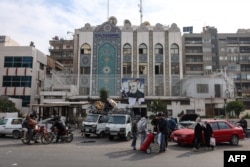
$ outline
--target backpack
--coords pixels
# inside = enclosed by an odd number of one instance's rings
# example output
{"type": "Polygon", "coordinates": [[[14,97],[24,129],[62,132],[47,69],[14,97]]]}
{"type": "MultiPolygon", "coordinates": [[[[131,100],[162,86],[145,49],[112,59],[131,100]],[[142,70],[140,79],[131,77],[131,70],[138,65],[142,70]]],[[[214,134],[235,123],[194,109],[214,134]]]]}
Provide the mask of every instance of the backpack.
{"type": "Polygon", "coordinates": [[[172,131],[175,129],[176,125],[175,121],[172,119],[171,119],[168,121],[169,127],[172,131]]]}

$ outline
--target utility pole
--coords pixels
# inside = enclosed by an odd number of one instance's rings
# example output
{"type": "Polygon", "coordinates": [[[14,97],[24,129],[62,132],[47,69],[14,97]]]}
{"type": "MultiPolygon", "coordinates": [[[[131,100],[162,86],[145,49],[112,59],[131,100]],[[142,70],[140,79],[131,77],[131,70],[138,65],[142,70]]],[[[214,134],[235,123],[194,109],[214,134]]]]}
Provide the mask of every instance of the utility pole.
{"type": "Polygon", "coordinates": [[[109,0],[107,0],[107,20],[109,20],[109,0]]]}
{"type": "Polygon", "coordinates": [[[140,18],[140,24],[142,24],[142,20],[143,16],[142,11],[143,13],[142,8],[142,0],[140,0],[140,4],[137,6],[139,6],[140,18]]]}

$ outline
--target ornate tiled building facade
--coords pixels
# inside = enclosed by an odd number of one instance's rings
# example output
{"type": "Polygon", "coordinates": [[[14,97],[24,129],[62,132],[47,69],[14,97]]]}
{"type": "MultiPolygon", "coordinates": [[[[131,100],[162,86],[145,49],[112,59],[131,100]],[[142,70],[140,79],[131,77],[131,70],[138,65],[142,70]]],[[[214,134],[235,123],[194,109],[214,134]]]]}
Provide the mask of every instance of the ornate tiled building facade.
{"type": "Polygon", "coordinates": [[[120,91],[123,78],[139,78],[144,80],[144,92],[146,98],[165,98],[168,96],[180,96],[180,80],[183,76],[182,71],[182,55],[181,51],[182,45],[182,39],[180,30],[175,23],[170,26],[164,26],[159,23],[152,27],[147,21],[138,26],[133,26],[129,20],[125,20],[123,26],[116,26],[117,21],[115,17],[110,17],[109,20],[98,26],[91,26],[88,22],[84,27],[75,30],[74,45],[76,46],[74,52],[74,73],[78,74],[79,78],[79,95],[82,96],[95,97],[99,96],[99,92],[102,88],[107,89],[110,97],[120,97],[121,93],[120,91]]]}

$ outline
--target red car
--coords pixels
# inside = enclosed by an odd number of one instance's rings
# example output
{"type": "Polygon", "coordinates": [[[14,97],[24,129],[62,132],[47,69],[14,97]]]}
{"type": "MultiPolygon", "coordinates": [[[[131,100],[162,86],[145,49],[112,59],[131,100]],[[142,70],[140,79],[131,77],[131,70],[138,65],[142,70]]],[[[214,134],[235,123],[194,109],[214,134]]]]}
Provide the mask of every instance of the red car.
{"type": "MultiPolygon", "coordinates": [[[[204,120],[202,121],[207,121],[211,126],[213,130],[213,137],[215,137],[216,143],[221,143],[228,142],[232,145],[238,145],[240,139],[244,139],[245,137],[245,135],[242,128],[240,127],[235,126],[229,122],[225,120],[204,120]]],[[[181,129],[174,131],[173,132],[170,137],[171,140],[179,144],[180,145],[192,145],[193,140],[194,136],[194,128],[196,124],[195,122],[194,124],[193,124],[186,128],[181,129]]],[[[204,144],[204,140],[203,138],[203,142],[204,144]]]]}

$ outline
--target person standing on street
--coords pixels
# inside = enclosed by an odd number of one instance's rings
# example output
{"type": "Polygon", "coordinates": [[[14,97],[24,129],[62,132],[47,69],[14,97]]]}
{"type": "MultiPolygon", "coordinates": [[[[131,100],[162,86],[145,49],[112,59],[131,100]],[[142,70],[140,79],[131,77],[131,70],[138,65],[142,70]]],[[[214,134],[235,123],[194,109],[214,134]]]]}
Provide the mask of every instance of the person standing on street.
{"type": "Polygon", "coordinates": [[[139,133],[141,137],[141,147],[143,143],[146,138],[147,132],[147,119],[148,117],[147,116],[143,116],[138,122],[137,124],[137,128],[139,133]]]}
{"type": "Polygon", "coordinates": [[[197,117],[196,121],[196,125],[194,131],[194,137],[193,142],[194,148],[193,146],[193,151],[199,151],[200,145],[202,141],[202,131],[203,129],[201,125],[201,121],[200,117],[197,117]]]}
{"type": "Polygon", "coordinates": [[[133,139],[131,145],[132,148],[133,146],[133,150],[136,150],[136,146],[137,136],[138,131],[137,127],[138,119],[136,121],[135,119],[132,125],[131,132],[132,130],[133,139]]]}
{"type": "Polygon", "coordinates": [[[159,153],[165,152],[166,148],[165,138],[168,130],[168,124],[164,117],[160,112],[158,115],[159,118],[158,127],[160,135],[160,149],[159,153]]]}
{"type": "Polygon", "coordinates": [[[246,139],[247,137],[247,129],[248,125],[247,122],[243,116],[242,116],[239,122],[238,122],[241,127],[242,127],[245,134],[246,139]]]}
{"type": "Polygon", "coordinates": [[[165,136],[165,143],[166,151],[168,146],[169,132],[170,131],[169,128],[170,130],[169,125],[168,119],[166,114],[164,112],[163,117],[165,119],[166,123],[165,136]]]}
{"type": "Polygon", "coordinates": [[[210,149],[210,148],[214,149],[214,146],[210,144],[210,140],[213,135],[213,130],[210,124],[206,121],[204,123],[204,136],[206,147],[206,149],[210,149]]]}

